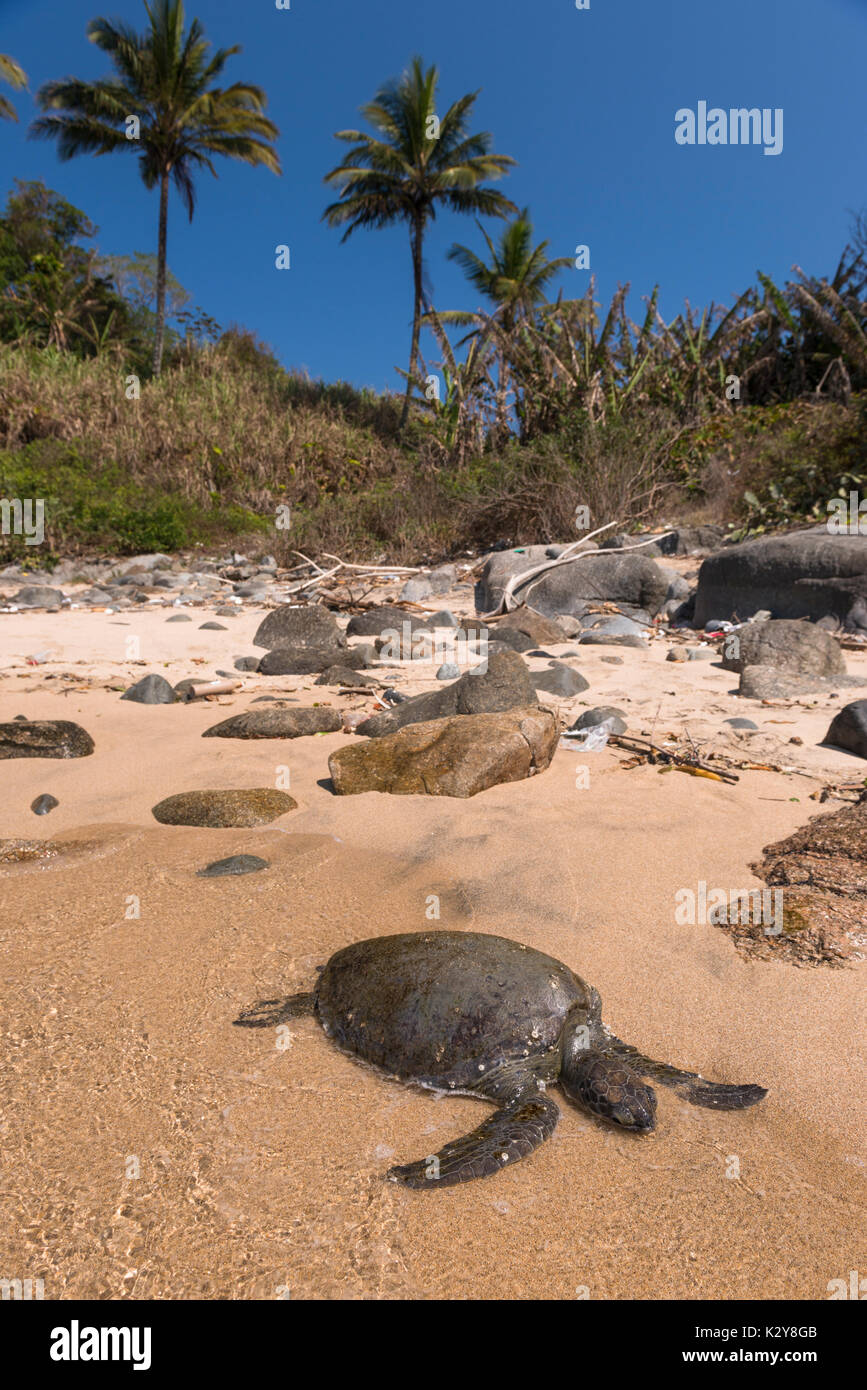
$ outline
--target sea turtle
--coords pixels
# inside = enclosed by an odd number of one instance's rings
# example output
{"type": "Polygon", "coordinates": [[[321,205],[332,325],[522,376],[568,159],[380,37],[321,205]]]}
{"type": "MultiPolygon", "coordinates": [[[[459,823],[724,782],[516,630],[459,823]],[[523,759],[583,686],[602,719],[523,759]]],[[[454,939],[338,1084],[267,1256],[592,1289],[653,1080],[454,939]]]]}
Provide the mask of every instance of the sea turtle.
{"type": "Polygon", "coordinates": [[[241,1026],[269,1026],[304,1013],[314,1013],[328,1036],[343,1050],[404,1081],[441,1092],[478,1096],[494,1102],[499,1108],[476,1129],[425,1159],[389,1170],[389,1178],[415,1189],[432,1189],[490,1175],[531,1152],[553,1133],[560,1111],[545,1090],[558,1083],[570,1099],[596,1115],[632,1132],[647,1132],[655,1127],[656,1096],[641,1077],[652,1077],[695,1105],[735,1110],[755,1104],[767,1094],[760,1086],[706,1082],[700,1075],[649,1059],[611,1034],[602,1021],[600,994],[560,961],[526,945],[494,935],[443,930],[362,939],[330,957],[313,992],[259,1003],[235,1021],[241,1026]]]}

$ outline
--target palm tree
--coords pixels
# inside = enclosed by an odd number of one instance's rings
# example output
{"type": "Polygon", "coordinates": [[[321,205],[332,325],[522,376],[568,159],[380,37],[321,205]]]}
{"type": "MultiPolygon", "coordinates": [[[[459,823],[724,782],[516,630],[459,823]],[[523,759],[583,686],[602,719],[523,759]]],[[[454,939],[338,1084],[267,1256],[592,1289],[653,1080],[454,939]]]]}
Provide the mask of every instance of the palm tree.
{"type": "MultiPolygon", "coordinates": [[[[504,227],[496,245],[479,223],[490,257],[487,262],[466,246],[454,243],[447,257],[460,265],[469,281],[495,308],[495,317],[499,319],[503,339],[509,340],[520,320],[531,318],[539,305],[545,302],[549,285],[559,271],[572,265],[570,257],[546,258],[549,243],[546,239],[533,248],[533,228],[528,209],[524,208],[504,227]]],[[[507,411],[508,365],[505,352],[501,349],[499,356],[497,422],[499,434],[508,433],[507,411]]],[[[453,312],[440,315],[443,321],[468,323],[475,321],[475,316],[453,312]]]]}
{"type": "Polygon", "coordinates": [[[436,114],[436,98],[439,74],[435,65],[425,71],[421,57],[416,56],[400,79],[389,81],[361,111],[376,133],[348,130],[338,131],[334,137],[354,146],[324,179],[340,189],[340,199],[326,208],[323,218],[332,226],[348,225],[342,241],[359,227],[379,227],[402,221],[409,224],[414,284],[414,309],[409,370],[400,428],[406,425],[417,365],[423,299],[423,240],[427,223],[435,218],[440,204],[454,212],[501,216],[516,211],[515,205],[497,191],[483,185],[483,181],[501,177],[515,162],[511,157],[490,153],[491,137],[488,132],[468,134],[468,120],[479,92],[469,93],[452,104],[440,119],[436,114]]]}
{"type": "MultiPolygon", "coordinates": [[[[17,62],[8,55],[0,54],[0,80],[17,89],[25,87],[27,82],[26,74],[17,62]]],[[[17,122],[18,116],[14,108],[7,98],[0,96],[0,118],[10,119],[17,122]]]]}
{"type": "Polygon", "coordinates": [[[153,362],[154,375],[160,375],[165,327],[167,218],[169,182],[172,177],[191,222],[195,205],[194,172],[204,167],[217,177],[210,155],[222,155],[281,173],[279,159],[271,144],[280,131],[263,113],[267,98],[260,87],[238,82],[224,89],[213,85],[230,56],[241,52],[240,45],[217,50],[211,58],[201,23],[194,18],[185,37],[183,0],[144,0],[150,27],[142,36],[121,21],[97,18],[88,25],[88,38],[110,56],[116,75],[93,83],[72,79],[46,83],[36,96],[43,110],[63,113],[47,115],[34,122],[30,132],[37,137],[56,137],[61,161],[86,153],[103,154],[123,149],[138,151],[141,176],[146,188],[160,187],[157,269],[157,310],[153,362]],[[128,136],[130,118],[137,117],[141,126],[134,139],[128,136]]]}

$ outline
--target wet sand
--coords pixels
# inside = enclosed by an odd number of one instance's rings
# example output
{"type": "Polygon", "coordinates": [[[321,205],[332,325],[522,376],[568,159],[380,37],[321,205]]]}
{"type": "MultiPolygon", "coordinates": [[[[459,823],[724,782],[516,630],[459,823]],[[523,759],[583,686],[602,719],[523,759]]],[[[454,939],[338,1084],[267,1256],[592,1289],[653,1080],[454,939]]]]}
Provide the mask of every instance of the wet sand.
{"type": "MultiPolygon", "coordinates": [[[[250,646],[261,612],[246,612],[221,632],[168,624],[162,612],[6,615],[0,624],[0,715],[80,721],[97,743],[93,757],[66,761],[19,759],[2,762],[0,836],[52,840],[53,858],[0,864],[0,941],[5,1064],[0,1075],[0,1276],[45,1279],[45,1298],[169,1298],[511,1298],[827,1299],[829,1282],[865,1265],[864,963],[838,970],[746,959],[720,927],[675,923],[675,892],[687,886],[760,887],[747,867],[766,846],[825,809],[807,797],[822,781],[863,776],[863,763],[841,751],[817,747],[835,703],[780,709],[733,697],[737,679],[709,662],[665,663],[666,642],[648,652],[584,647],[576,662],[591,688],[566,706],[574,715],[594,704],[622,705],[634,731],[689,728],[698,739],[739,713],[762,727],[749,749],[815,774],[815,778],[745,771],[736,786],[619,765],[622,755],[559,750],[545,774],[467,800],[331,794],[326,759],[352,735],[337,733],[284,742],[201,739],[203,730],[267,693],[370,710],[370,697],[341,696],[304,678],[247,676],[239,695],[206,704],[147,707],[120,701],[120,688],[151,670],[175,680],[225,669],[250,646]],[[308,1018],[283,1031],[232,1027],[242,1008],[306,988],[334,949],[365,936],[438,927],[500,933],[556,955],[600,989],[608,1025],[642,1050],[721,1081],[760,1082],[771,1092],[762,1105],[738,1114],[697,1109],[660,1086],[657,1131],[641,1138],[613,1131],[554,1092],[563,1114],[553,1138],[529,1158],[491,1179],[431,1193],[407,1191],[383,1180],[390,1163],[416,1160],[480,1122],[487,1103],[406,1089],[341,1055],[308,1018]],[[207,787],[271,786],[284,765],[299,808],[262,830],[208,830],[156,825],[149,809],[168,794],[207,787]],[[262,855],[272,867],[248,877],[201,880],[195,870],[234,852],[262,855]],[[37,794],[51,791],[61,804],[46,818],[28,810],[37,794]],[[21,656],[53,645],[59,659],[32,669],[21,656]],[[122,640],[140,635],[143,665],[126,662],[122,640]],[[589,787],[576,787],[576,765],[590,767],[589,787]]],[[[432,672],[412,670],[401,689],[421,688],[432,672]]],[[[867,673],[867,656],[846,654],[850,671],[867,673]]]]}

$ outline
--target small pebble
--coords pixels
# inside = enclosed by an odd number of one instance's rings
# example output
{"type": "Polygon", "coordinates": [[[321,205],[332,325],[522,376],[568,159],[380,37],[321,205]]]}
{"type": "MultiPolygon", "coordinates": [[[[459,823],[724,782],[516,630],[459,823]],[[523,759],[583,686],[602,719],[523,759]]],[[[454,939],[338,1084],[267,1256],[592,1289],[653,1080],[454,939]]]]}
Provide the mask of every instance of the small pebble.
{"type": "Polygon", "coordinates": [[[42,794],[35,799],[31,804],[31,809],[34,814],[39,815],[45,815],[58,806],[59,802],[52,794],[42,794]]]}

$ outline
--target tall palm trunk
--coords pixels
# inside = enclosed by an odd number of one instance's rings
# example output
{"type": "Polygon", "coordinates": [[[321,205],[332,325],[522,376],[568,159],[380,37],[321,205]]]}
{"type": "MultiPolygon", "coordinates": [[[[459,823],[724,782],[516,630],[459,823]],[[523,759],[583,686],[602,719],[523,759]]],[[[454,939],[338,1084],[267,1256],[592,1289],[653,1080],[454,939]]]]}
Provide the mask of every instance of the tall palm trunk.
{"type": "Polygon", "coordinates": [[[421,316],[423,296],[422,281],[422,257],[423,221],[419,219],[412,223],[411,232],[411,242],[414,283],[414,308],[412,338],[408,380],[400,423],[400,431],[404,430],[408,420],[410,405],[418,359],[421,316]]]}
{"type": "Polygon", "coordinates": [[[163,351],[165,323],[167,241],[167,213],[170,169],[166,166],[162,173],[160,185],[160,197],[156,297],[157,295],[155,337],[153,359],[153,370],[155,378],[160,376],[163,351]]]}

